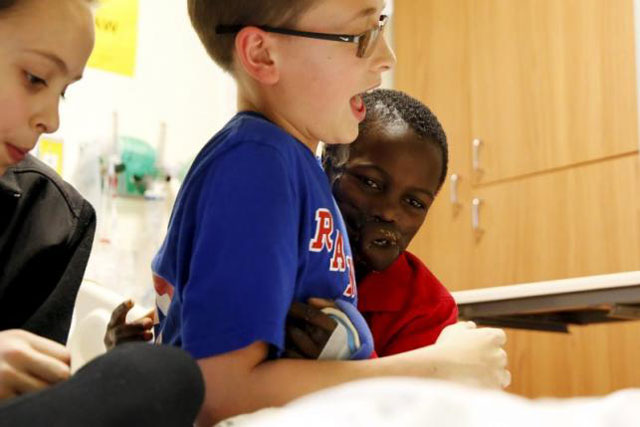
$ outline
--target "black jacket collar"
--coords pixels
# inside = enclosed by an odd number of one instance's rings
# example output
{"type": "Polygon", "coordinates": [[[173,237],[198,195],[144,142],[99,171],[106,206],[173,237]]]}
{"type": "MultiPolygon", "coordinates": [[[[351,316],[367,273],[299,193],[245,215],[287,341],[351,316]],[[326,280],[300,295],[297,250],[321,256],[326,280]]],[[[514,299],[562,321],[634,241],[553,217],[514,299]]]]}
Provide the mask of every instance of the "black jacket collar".
{"type": "Polygon", "coordinates": [[[6,170],[4,174],[0,176],[0,197],[20,198],[22,192],[14,173],[14,167],[13,167],[6,170]]]}

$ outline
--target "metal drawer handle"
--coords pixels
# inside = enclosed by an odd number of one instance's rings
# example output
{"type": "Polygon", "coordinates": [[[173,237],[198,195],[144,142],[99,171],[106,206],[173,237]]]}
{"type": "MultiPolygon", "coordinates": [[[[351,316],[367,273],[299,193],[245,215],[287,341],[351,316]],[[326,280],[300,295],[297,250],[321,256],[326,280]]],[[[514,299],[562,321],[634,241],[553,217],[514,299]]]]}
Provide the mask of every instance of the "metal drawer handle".
{"type": "Polygon", "coordinates": [[[477,138],[473,140],[472,145],[472,162],[473,170],[476,171],[481,171],[480,160],[480,151],[482,144],[483,144],[481,140],[477,138]]]}
{"type": "Polygon", "coordinates": [[[474,232],[478,232],[481,231],[480,224],[480,207],[482,203],[482,200],[478,198],[474,198],[472,202],[472,228],[474,232]]]}
{"type": "Polygon", "coordinates": [[[451,183],[450,194],[450,198],[452,205],[456,206],[460,204],[459,200],[458,191],[458,186],[459,180],[460,178],[458,174],[455,173],[451,175],[450,179],[451,183]]]}

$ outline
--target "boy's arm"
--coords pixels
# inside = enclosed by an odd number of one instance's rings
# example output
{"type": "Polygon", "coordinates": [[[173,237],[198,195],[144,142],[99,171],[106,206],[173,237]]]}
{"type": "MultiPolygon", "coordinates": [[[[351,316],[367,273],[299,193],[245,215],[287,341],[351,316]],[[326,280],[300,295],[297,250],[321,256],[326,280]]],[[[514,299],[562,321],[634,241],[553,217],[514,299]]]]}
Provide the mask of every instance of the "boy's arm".
{"type": "Polygon", "coordinates": [[[385,358],[356,361],[324,361],[281,359],[267,361],[268,345],[262,342],[256,342],[242,349],[198,361],[204,376],[206,388],[205,400],[198,419],[198,425],[207,426],[229,417],[271,406],[283,405],[298,397],[332,386],[359,379],[383,376],[409,376],[446,379],[472,384],[493,387],[507,386],[510,378],[506,368],[506,355],[502,349],[505,337],[503,331],[489,328],[477,329],[470,321],[447,327],[436,345],[385,358]]]}
{"type": "MultiPolygon", "coordinates": [[[[283,359],[267,361],[268,345],[259,341],[241,350],[197,361],[205,379],[205,400],[198,419],[197,426],[210,426],[226,418],[268,407],[284,405],[298,397],[329,387],[357,379],[383,375],[385,362],[381,359],[375,363],[370,362],[375,359],[360,361],[320,361],[296,359],[283,359]]],[[[404,376],[411,374],[408,364],[404,376]]],[[[388,375],[394,375],[390,368],[388,375]]],[[[399,370],[394,374],[403,375],[399,370]]]]}

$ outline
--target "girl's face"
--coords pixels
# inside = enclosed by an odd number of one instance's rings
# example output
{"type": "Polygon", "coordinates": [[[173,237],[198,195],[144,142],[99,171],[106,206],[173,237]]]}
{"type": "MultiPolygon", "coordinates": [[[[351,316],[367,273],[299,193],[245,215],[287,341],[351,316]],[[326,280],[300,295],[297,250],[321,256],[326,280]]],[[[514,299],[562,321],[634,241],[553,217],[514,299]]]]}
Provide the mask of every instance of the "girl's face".
{"type": "Polygon", "coordinates": [[[21,161],[28,152],[33,149],[41,134],[55,132],[59,125],[59,103],[69,85],[80,79],[94,44],[93,16],[86,0],[19,0],[16,6],[0,13],[0,100],[0,176],[8,167],[21,161]]]}
{"type": "Polygon", "coordinates": [[[407,126],[395,126],[384,129],[374,128],[359,136],[351,148],[350,155],[343,172],[334,185],[334,194],[345,219],[359,277],[371,271],[381,271],[389,267],[406,248],[423,223],[439,188],[442,169],[442,150],[435,142],[421,140],[415,132],[407,126]]]}

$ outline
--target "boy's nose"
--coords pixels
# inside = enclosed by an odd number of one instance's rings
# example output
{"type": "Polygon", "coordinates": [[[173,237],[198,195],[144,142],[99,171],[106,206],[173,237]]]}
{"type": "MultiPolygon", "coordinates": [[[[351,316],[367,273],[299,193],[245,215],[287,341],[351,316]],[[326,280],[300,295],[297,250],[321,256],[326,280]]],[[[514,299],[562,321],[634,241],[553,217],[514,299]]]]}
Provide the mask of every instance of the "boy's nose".
{"type": "Polygon", "coordinates": [[[384,36],[385,35],[381,35],[381,40],[377,43],[374,61],[374,65],[377,71],[382,72],[388,71],[395,66],[396,62],[396,58],[395,54],[384,36]]]}
{"type": "Polygon", "coordinates": [[[374,207],[374,213],[373,217],[380,222],[393,223],[397,222],[399,213],[396,207],[391,203],[383,202],[374,207]]]}

